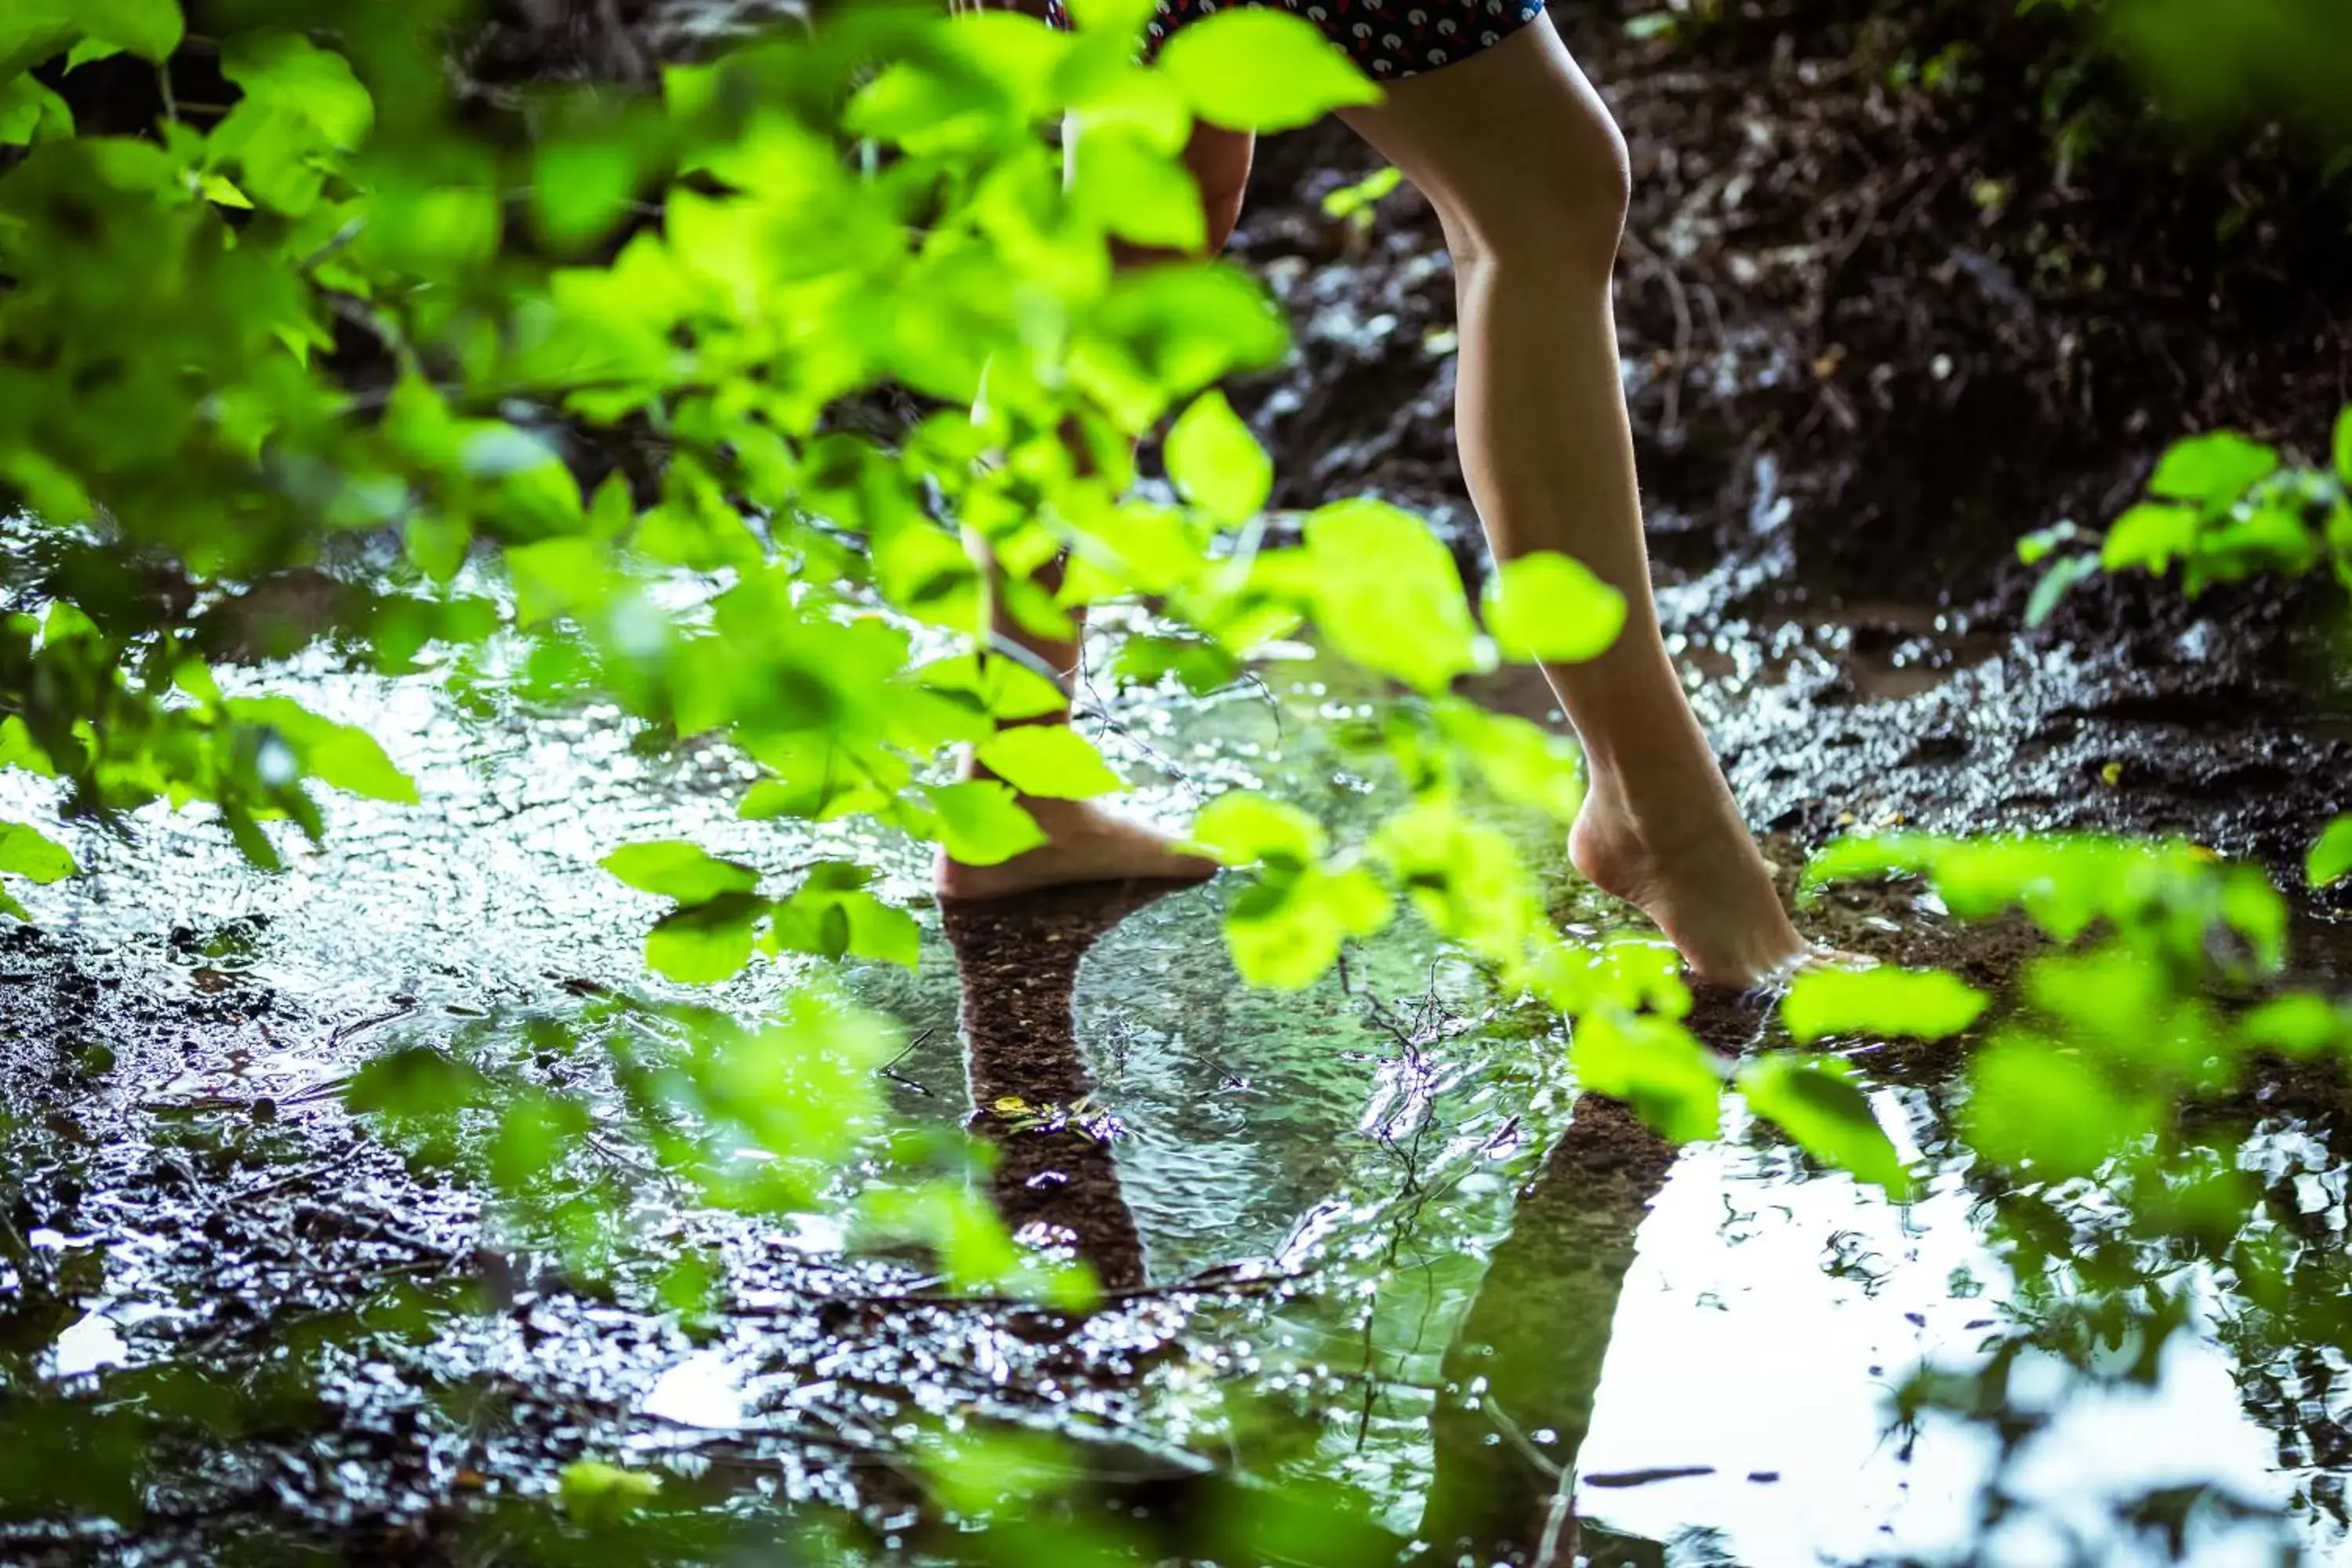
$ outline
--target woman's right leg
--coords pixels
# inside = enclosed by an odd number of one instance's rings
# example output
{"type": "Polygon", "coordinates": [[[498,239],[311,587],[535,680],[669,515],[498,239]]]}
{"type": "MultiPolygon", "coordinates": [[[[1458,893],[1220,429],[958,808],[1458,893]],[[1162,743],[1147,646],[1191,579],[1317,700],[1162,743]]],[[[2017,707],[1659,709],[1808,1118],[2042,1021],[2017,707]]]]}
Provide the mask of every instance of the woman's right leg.
{"type": "Polygon", "coordinates": [[[1575,556],[1624,595],[1629,616],[1616,644],[1599,659],[1545,670],[1586,751],[1591,787],[1570,842],[1571,859],[1592,882],[1645,910],[1704,980],[1746,986],[1773,975],[1810,952],[1790,922],[1693,712],[1662,639],[1652,596],[1632,442],[1612,315],[1612,276],[1629,197],[1625,147],[1612,120],[1546,17],[1469,58],[1393,83],[1383,104],[1343,112],[1349,124],[1404,173],[1436,207],[1454,264],[1460,316],[1457,434],[1464,476],[1497,558],[1554,551],[1575,556]]]}
{"type": "MultiPolygon", "coordinates": [[[[967,866],[941,858],[936,882],[942,897],[998,898],[1054,885],[1139,879],[1200,879],[1214,872],[1213,862],[1177,851],[1173,837],[1091,802],[1024,797],[1020,800],[1047,837],[1045,845],[993,867],[967,866]]],[[[1201,188],[1209,256],[1220,252],[1236,225],[1247,182],[1255,139],[1250,134],[1199,124],[1184,152],[1182,160],[1201,188]]],[[[983,549],[974,546],[990,590],[991,636],[1025,650],[1069,692],[1076,677],[1084,616],[1075,612],[1070,637],[1044,637],[1027,628],[1003,609],[995,564],[983,549]]],[[[1186,258],[1175,253],[1122,247],[1116,251],[1117,266],[1132,268],[1186,258]]],[[[1025,722],[1069,723],[1067,707],[1057,713],[1025,722]]],[[[975,763],[967,763],[972,776],[987,776],[975,763]]]]}

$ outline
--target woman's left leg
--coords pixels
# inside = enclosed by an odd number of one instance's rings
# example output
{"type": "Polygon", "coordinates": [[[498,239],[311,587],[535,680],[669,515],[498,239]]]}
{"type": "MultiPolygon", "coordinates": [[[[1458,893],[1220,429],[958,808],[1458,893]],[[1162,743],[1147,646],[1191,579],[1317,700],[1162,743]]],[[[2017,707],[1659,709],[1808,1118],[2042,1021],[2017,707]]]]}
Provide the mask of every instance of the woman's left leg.
{"type": "MultiPolygon", "coordinates": [[[[977,899],[1003,897],[1052,886],[1099,881],[1199,880],[1214,873],[1214,863],[1179,849],[1174,837],[1096,803],[1024,796],[1021,801],[1047,838],[1043,846],[994,866],[971,866],[940,856],[937,868],[936,889],[945,898],[977,899]]],[[[1204,125],[1196,127],[1182,159],[1201,190],[1210,256],[1222,248],[1238,220],[1253,153],[1251,135],[1204,125]]],[[[1024,650],[1070,690],[1077,672],[1083,613],[1074,616],[1074,631],[1068,638],[1040,637],[1006,612],[1000,602],[994,563],[974,544],[991,595],[991,635],[1024,650]]],[[[1183,258],[1166,253],[1121,247],[1115,255],[1118,267],[1129,268],[1183,258]]],[[[1030,722],[1068,723],[1071,715],[1066,708],[1030,722]]],[[[988,776],[976,762],[967,757],[967,776],[988,776]]]]}

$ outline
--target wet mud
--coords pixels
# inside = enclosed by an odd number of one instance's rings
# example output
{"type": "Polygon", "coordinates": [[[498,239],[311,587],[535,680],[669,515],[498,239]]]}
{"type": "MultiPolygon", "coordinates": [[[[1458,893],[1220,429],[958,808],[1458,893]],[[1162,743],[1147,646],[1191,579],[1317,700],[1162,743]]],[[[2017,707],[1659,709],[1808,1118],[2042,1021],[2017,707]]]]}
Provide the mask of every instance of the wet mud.
{"type": "MultiPolygon", "coordinates": [[[[904,1127],[985,1149],[971,1176],[1025,1240],[1088,1264],[1104,1294],[1092,1310],[956,1295],[929,1256],[863,1245],[836,1213],[730,1217],[657,1178],[617,1133],[579,1157],[629,1194],[633,1225],[593,1268],[341,1099],[352,1073],[388,1046],[511,1050],[559,1084],[646,987],[635,943],[646,910],[599,883],[593,857],[629,837],[686,837],[773,868],[816,849],[729,818],[735,763],[703,752],[651,761],[600,714],[547,715],[500,699],[494,671],[380,682],[304,658],[257,672],[376,728],[429,798],[414,821],[341,810],[327,856],[274,884],[167,823],[76,847],[93,879],[36,900],[44,925],[0,942],[0,1551],[4,1561],[715,1561],[765,1554],[811,1524],[869,1554],[1051,1559],[1050,1533],[1111,1521],[1161,1554],[1223,1562],[1801,1563],[1948,1560],[1990,1471],[1969,1432],[1894,1420],[1890,1392],[1920,1360],[1966,1358],[2008,1314],[1990,1194],[1950,1138],[1955,1050],[1883,1041],[1857,1053],[1877,1109],[1929,1176],[1907,1210],[1822,1176],[1750,1126],[1680,1154],[1569,1077],[1560,1033],[1423,932],[1399,928],[1300,996],[1249,994],[1225,966],[1217,927],[1233,889],[1089,890],[927,913],[921,970],[855,976],[908,1042],[883,1076],[904,1127]],[[1056,1434],[1073,1447],[1069,1497],[1028,1521],[951,1505],[937,1480],[942,1447],[968,1432],[1056,1434]],[[562,1466],[585,1457],[660,1474],[659,1506],[595,1536],[556,1502],[562,1466]],[[1331,1511],[1269,1537],[1276,1493],[1314,1477],[1331,1511]],[[681,1296],[673,1266],[690,1257],[709,1287],[681,1296]]],[[[2217,174],[2128,156],[2060,172],[2031,108],[2032,52],[2000,33],[1979,46],[1971,99],[1890,88],[1888,69],[1963,36],[1940,8],[1893,25],[1861,6],[1750,5],[1667,41],[1633,36],[1613,4],[1559,17],[1629,129],[1638,192],[1620,297],[1664,617],[1736,788],[1784,868],[1853,827],[2171,831],[2285,868],[2344,797],[2352,700],[2326,673],[2333,599],[2100,584],[2028,632],[2013,538],[2062,516],[2111,516],[2171,435],[2221,422],[2315,447],[2345,391],[2352,273],[2285,152],[2259,146],[2217,174]],[[2226,193],[2254,209],[2236,243],[2210,238],[2226,193]]],[[[1238,396],[1276,455],[1287,507],[1371,489],[1427,511],[1477,573],[1476,529],[1451,464],[1451,285],[1433,220],[1407,192],[1362,228],[1322,216],[1319,195],[1370,171],[1368,156],[1329,126],[1269,142],[1236,247],[1292,310],[1298,357],[1238,396]]],[[[2325,1552],[2346,1540],[2352,1383],[2338,1347],[2273,1341],[2241,1319],[2198,1334],[2146,1403],[2049,1419],[2053,1446],[2109,1467],[2041,1474],[2059,1506],[2138,1508],[2212,1465],[2325,1552]]],[[[1342,832],[1379,808],[1381,784],[1334,738],[1383,698],[1286,657],[1250,691],[1096,693],[1147,808],[1177,816],[1225,787],[1279,792],[1342,832]]],[[[2345,1229],[2343,1086],[2281,1069],[2216,1117],[2265,1137],[2260,1179],[2321,1240],[2345,1229]]],[[[474,58],[477,75],[635,75],[695,7],[512,6],[474,58]]],[[[1898,888],[1839,893],[1810,917],[1838,945],[2001,985],[2038,944],[2021,926],[1958,927],[1898,888]]],[[[2296,973],[2344,986],[2342,907],[2300,911],[2296,973]]],[[[1717,997],[1697,1022],[1726,1056],[1779,1044],[1761,1011],[1717,997]]],[[[923,902],[919,858],[861,842],[897,898],[923,902]]],[[[1560,877],[1561,918],[1592,930],[1626,918],[1560,877]]],[[[791,984],[780,973],[727,989],[720,1005],[752,1017],[791,984]]],[[[1488,700],[1540,716],[1543,693],[1504,683],[1488,700]]]]}

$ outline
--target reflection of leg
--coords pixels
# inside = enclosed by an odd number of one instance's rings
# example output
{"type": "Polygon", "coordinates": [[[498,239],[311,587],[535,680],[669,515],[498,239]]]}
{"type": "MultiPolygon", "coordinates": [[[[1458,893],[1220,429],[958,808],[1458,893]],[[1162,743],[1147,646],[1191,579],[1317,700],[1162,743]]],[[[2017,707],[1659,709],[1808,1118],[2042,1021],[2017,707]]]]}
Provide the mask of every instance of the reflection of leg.
{"type": "Polygon", "coordinates": [[[1076,1041],[1073,994],[1079,963],[1095,940],[1156,895],[1069,889],[979,905],[944,905],[943,926],[959,964],[975,1131],[996,1145],[1000,1158],[991,1182],[996,1205],[1015,1232],[1033,1226],[1074,1242],[1107,1289],[1129,1289],[1143,1283],[1143,1249],[1099,1121],[1090,1132],[1083,1116],[1057,1129],[1022,1125],[1042,1112],[1066,1111],[1087,1100],[1095,1089],[1076,1041]]]}
{"type": "Polygon", "coordinates": [[[1628,198],[1622,137],[1548,20],[1539,18],[1489,50],[1453,66],[1394,83],[1385,104],[1348,112],[1349,122],[1400,167],[1437,209],[1455,266],[1460,313],[1457,432],[1465,480],[1499,559],[1549,550],[1575,555],[1626,595],[1630,618],[1615,647],[1598,660],[1546,671],[1584,744],[1592,773],[1589,803],[1571,837],[1571,856],[1587,877],[1654,917],[1701,977],[1743,986],[1786,964],[1803,950],[1688,706],[1660,636],[1651,595],[1633,451],[1612,319],[1611,279],[1628,198]]]}
{"type": "Polygon", "coordinates": [[[1672,1163],[1672,1151],[1620,1102],[1588,1094],[1578,1102],[1573,1121],[1520,1198],[1510,1236],[1497,1247],[1486,1279],[1444,1358],[1440,1405],[1432,1420],[1436,1470],[1420,1535],[1438,1548],[1434,1560],[1449,1562],[1456,1546],[1486,1562],[1516,1549],[1538,1558],[1549,1541],[1555,1563],[1575,1562],[1572,1525],[1563,1507],[1591,1417],[1615,1309],[1634,1253],[1635,1231],[1672,1163]]]}
{"type": "MultiPolygon", "coordinates": [[[[1024,798],[1022,802],[1048,837],[1047,845],[1000,866],[979,868],[941,860],[938,882],[942,894],[951,898],[991,899],[1055,885],[1129,879],[1200,879],[1214,871],[1210,861],[1175,852],[1170,837],[1090,803],[1024,798]]],[[[1201,125],[1185,150],[1184,162],[1201,186],[1211,255],[1223,248],[1238,217],[1252,157],[1253,139],[1247,134],[1201,125]]],[[[978,541],[972,542],[991,590],[991,636],[1024,649],[1069,689],[1078,668],[1082,616],[1074,616],[1074,632],[1066,637],[1034,632],[1008,611],[994,564],[978,541]]],[[[1181,258],[1163,252],[1121,247],[1117,264],[1127,268],[1181,258]]],[[[1059,567],[1051,565],[1035,580],[1048,594],[1059,586],[1059,567]]],[[[1043,721],[1067,723],[1067,709],[1043,721]]]]}

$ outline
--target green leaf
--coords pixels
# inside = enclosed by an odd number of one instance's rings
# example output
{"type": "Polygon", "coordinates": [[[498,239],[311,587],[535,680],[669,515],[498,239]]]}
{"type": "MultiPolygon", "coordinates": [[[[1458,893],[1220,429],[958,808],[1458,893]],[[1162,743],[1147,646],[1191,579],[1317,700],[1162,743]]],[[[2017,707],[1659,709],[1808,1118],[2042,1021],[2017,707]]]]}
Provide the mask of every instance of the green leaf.
{"type": "Polygon", "coordinates": [[[2038,565],[2060,548],[2083,537],[2083,531],[2073,520],[2064,520],[2047,528],[2032,532],[2021,538],[2017,546],[2017,557],[2023,565],[2038,565]]]}
{"type": "Polygon", "coordinates": [[[31,144],[54,137],[71,137],[76,130],[71,110],[63,98],[28,74],[0,81],[0,146],[31,144]]]}
{"type": "Polygon", "coordinates": [[[321,783],[360,795],[402,804],[415,804],[420,798],[414,782],[395,766],[378,742],[362,730],[325,720],[284,697],[233,698],[225,705],[232,720],[274,731],[297,758],[302,771],[321,783]]]}
{"type": "Polygon", "coordinates": [[[1396,677],[1425,692],[1440,691],[1456,677],[1477,667],[1475,631],[1454,558],[1419,518],[1386,503],[1360,499],[1320,508],[1307,519],[1303,591],[1311,598],[1317,623],[1334,650],[1362,668],[1396,677]]]}
{"type": "Polygon", "coordinates": [[[1574,742],[1568,737],[1519,717],[1491,712],[1470,703],[1449,700],[1436,711],[1441,730],[1466,756],[1487,786],[1503,801],[1540,810],[1563,824],[1573,822],[1586,795],[1580,757],[1574,742]]]}
{"type": "Polygon", "coordinates": [[[1738,1084],[1752,1110],[1779,1126],[1817,1160],[1882,1188],[1897,1200],[1908,1197],[1912,1185],[1908,1173],[1845,1064],[1832,1058],[1769,1055],[1750,1062],[1740,1072],[1738,1084]]]}
{"type": "Polygon", "coordinates": [[[1161,50],[1159,68],[1182,89],[1200,119],[1231,129],[1271,132],[1305,126],[1334,109],[1379,102],[1382,93],[1313,23],[1283,10],[1236,5],[1183,27],[1161,50]]]}
{"type": "Polygon", "coordinates": [[[86,47],[85,40],[129,50],[159,64],[177,48],[184,30],[177,0],[8,0],[0,16],[0,80],[5,80],[58,52],[86,47]]]}
{"type": "Polygon", "coordinates": [[[599,1461],[580,1458],[565,1466],[560,1475],[560,1496],[564,1511],[576,1522],[591,1529],[616,1525],[657,1497],[663,1482],[659,1476],[629,1470],[599,1461]]]}
{"type": "Polygon", "coordinates": [[[829,864],[813,868],[802,888],[789,900],[776,906],[767,942],[771,949],[805,952],[837,960],[845,956],[898,964],[910,970],[919,967],[920,930],[910,915],[864,890],[863,884],[870,874],[863,868],[844,864],[829,864]]]}
{"type": "Polygon", "coordinates": [[[478,1068],[431,1047],[415,1045],[373,1058],[354,1076],[344,1090],[344,1102],[354,1112],[381,1112],[398,1117],[436,1116],[463,1109],[476,1102],[489,1083],[478,1068]]]}
{"type": "Polygon", "coordinates": [[[1862,970],[1826,967],[1798,974],[1780,1005],[1782,1019],[1793,1037],[1805,1044],[1829,1035],[1860,1034],[1940,1040],[1965,1030],[1982,1015],[1990,998],[1946,971],[1879,967],[1862,970]]]}
{"type": "Polygon", "coordinates": [[[341,152],[355,149],[366,139],[375,119],[373,100],[342,55],[317,47],[300,34],[279,30],[263,30],[236,35],[224,42],[220,58],[221,74],[242,89],[248,101],[290,117],[312,129],[330,146],[341,152]]]}
{"type": "Polygon", "coordinates": [[[1236,896],[1228,910],[1223,928],[1238,971],[1248,984],[1280,990],[1299,990],[1314,984],[1328,971],[1348,939],[1375,935],[1393,914],[1393,900],[1376,878],[1360,867],[1335,871],[1318,865],[1276,872],[1236,896]]]}
{"type": "Polygon", "coordinates": [[[769,901],[746,892],[725,892],[700,902],[685,905],[657,922],[646,936],[646,959],[649,968],[673,981],[692,984],[713,984],[730,979],[740,972],[752,954],[757,922],[770,909],[769,901]]]}
{"type": "Polygon", "coordinates": [[[946,785],[927,786],[925,793],[937,813],[941,844],[950,858],[961,864],[980,866],[997,865],[1046,843],[1046,835],[1019,805],[1012,789],[1002,783],[976,781],[946,785]]]}
{"type": "Polygon", "coordinates": [[[1044,798],[1086,799],[1121,790],[1126,784],[1089,742],[1064,724],[1024,724],[999,731],[974,748],[978,763],[1024,795],[1044,798]]]}
{"type": "Polygon", "coordinates": [[[1199,184],[1180,161],[1152,147],[1147,136],[1121,128],[1108,128],[1083,117],[1070,156],[1070,200],[1078,210],[1089,214],[1113,234],[1138,246],[1195,254],[1207,245],[1206,217],[1199,184]]]}
{"type": "Polygon", "coordinates": [[[2278,471],[2281,460],[2278,451],[2232,432],[2222,431],[2179,441],[2161,459],[2148,487],[2151,493],[2160,498],[2189,503],[2210,516],[2233,507],[2253,486],[2278,471]]]}
{"type": "Polygon", "coordinates": [[[2338,1044],[2352,1044],[2352,1016],[2326,996],[2312,993],[2293,993],[2272,999],[2249,1011],[2239,1022],[2240,1037],[2249,1046],[2274,1050],[2291,1058],[2308,1058],[2338,1044]]]}
{"type": "Polygon", "coordinates": [[[1223,393],[1213,389],[1198,397],[1175,422],[1166,440],[1166,460],[1170,478],[1184,499],[1220,522],[1237,525],[1261,512],[1270,496],[1274,476],[1272,460],[1232,408],[1223,393]]]}
{"type": "Polygon", "coordinates": [[[1557,552],[1538,552],[1503,563],[1487,584],[1485,611],[1487,628],[1506,656],[1517,660],[1575,663],[1595,658],[1614,642],[1627,619],[1625,597],[1577,560],[1557,552]]]}
{"type": "Polygon", "coordinates": [[[37,884],[50,884],[79,873],[79,868],[69,851],[33,827],[16,823],[0,823],[0,872],[23,877],[37,884]]]}
{"type": "Polygon", "coordinates": [[[2315,889],[2328,887],[2352,875],[2352,814],[2336,818],[2328,825],[2313,846],[2306,859],[2306,873],[2309,883],[2315,889]]]}
{"type": "Polygon", "coordinates": [[[2082,1058],[2037,1037],[2007,1034],[1979,1051],[1971,1064],[1969,1096],[1962,1114],[1968,1142],[1986,1159],[2047,1181],[2088,1175],[2131,1143],[2155,1131],[2158,1109],[2142,1098],[2123,1095],[2082,1058]]]}
{"type": "Polygon", "coordinates": [[[2197,513],[2174,504],[2140,504],[2127,510],[2108,531],[2098,559],[2106,571],[2116,572],[2136,567],[2159,575],[2168,570],[2173,561],[2194,551],[2199,523],[2197,513]]]}
{"type": "Polygon", "coordinates": [[[1402,182],[1402,171],[1392,165],[1384,165],[1360,181],[1331,191],[1321,201],[1322,211],[1328,216],[1344,219],[1366,214],[1378,203],[1398,188],[1402,182]]]}
{"type": "Polygon", "coordinates": [[[697,846],[684,841],[652,841],[624,846],[605,857],[601,863],[606,870],[632,888],[689,904],[699,903],[725,893],[751,892],[758,887],[761,874],[752,867],[712,857],[697,846]]]}
{"type": "Polygon", "coordinates": [[[1218,797],[1199,812],[1189,837],[1190,844],[1227,866],[1243,867],[1262,861],[1294,868],[1313,864],[1322,856],[1326,840],[1321,826],[1299,808],[1264,795],[1236,791],[1218,797]]]}
{"type": "Polygon", "coordinates": [[[2065,557],[2052,566],[2036,585],[2026,608],[2026,624],[2037,628],[2046,624],[2066,595],[2082,583],[2096,575],[2103,569],[2100,558],[2090,553],[2065,557]]]}
{"type": "Polygon", "coordinates": [[[1722,1078],[1719,1069],[1700,1042],[1678,1023],[1649,1014],[1632,1015],[1601,1012],[1574,1021],[1570,1059],[1582,1089],[1628,1102],[1647,1124],[1673,1142],[1685,1142],[1714,1138],[1720,1130],[1722,1078]]]}
{"type": "Polygon", "coordinates": [[[2352,489],[2352,405],[2347,405],[2341,415],[2336,427],[2333,445],[2335,465],[2338,479],[2348,489],[2352,489]]]}

